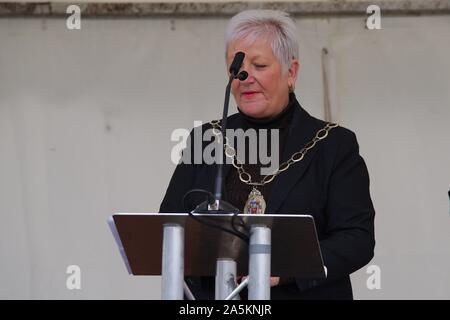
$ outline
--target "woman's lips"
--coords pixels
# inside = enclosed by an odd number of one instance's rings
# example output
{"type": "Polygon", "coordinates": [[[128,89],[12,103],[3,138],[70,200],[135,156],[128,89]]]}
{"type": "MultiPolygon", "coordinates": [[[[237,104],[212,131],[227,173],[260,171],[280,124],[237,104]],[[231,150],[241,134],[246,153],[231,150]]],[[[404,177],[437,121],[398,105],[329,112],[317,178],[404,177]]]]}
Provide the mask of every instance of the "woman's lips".
{"type": "Polygon", "coordinates": [[[248,92],[244,92],[243,95],[244,97],[248,98],[252,97],[258,93],[259,92],[250,91],[248,92]]]}

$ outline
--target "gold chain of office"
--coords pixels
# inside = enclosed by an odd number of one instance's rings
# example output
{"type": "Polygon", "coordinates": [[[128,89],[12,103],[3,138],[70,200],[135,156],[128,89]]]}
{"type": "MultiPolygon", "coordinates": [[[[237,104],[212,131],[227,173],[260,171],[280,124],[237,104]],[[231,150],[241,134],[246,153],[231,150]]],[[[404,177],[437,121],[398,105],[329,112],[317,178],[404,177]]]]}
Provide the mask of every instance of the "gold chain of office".
{"type": "MultiPolygon", "coordinates": [[[[245,171],[242,161],[238,161],[236,150],[230,145],[227,137],[225,136],[224,150],[226,156],[233,159],[232,164],[238,171],[240,180],[245,183],[254,187],[259,186],[263,186],[273,181],[277,175],[285,171],[293,164],[302,160],[310,149],[314,148],[317,142],[326,138],[330,130],[338,126],[338,124],[332,123],[328,123],[322,129],[318,130],[314,138],[310,141],[299,151],[294,153],[286,162],[282,163],[274,173],[267,175],[259,182],[253,182],[250,174],[245,171]]],[[[213,134],[218,138],[218,142],[221,143],[221,129],[220,120],[214,120],[209,123],[212,125],[213,134]]]]}

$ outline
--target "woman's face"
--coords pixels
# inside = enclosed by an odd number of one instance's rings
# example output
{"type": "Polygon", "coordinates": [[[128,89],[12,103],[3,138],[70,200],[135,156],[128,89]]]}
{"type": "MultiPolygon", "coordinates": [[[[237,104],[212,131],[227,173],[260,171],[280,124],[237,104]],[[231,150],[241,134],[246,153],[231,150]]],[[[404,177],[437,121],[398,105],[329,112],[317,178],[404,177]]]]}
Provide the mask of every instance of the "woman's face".
{"type": "Polygon", "coordinates": [[[294,85],[297,76],[298,64],[298,60],[292,60],[291,66],[286,74],[282,75],[282,67],[273,53],[270,43],[264,39],[259,39],[250,44],[244,40],[237,40],[230,43],[227,52],[227,63],[228,69],[231,64],[236,53],[240,51],[245,52],[245,57],[241,69],[247,71],[249,75],[245,81],[233,80],[231,91],[240,110],[245,114],[254,118],[268,118],[273,117],[280,113],[287,105],[289,100],[289,86],[294,85]]]}

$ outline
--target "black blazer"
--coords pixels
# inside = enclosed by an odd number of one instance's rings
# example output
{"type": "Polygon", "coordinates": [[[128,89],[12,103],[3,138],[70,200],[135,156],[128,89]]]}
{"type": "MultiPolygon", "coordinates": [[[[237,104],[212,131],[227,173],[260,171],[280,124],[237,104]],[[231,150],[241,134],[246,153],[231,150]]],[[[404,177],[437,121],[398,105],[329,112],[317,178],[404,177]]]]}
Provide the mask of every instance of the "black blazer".
{"type": "MultiPolygon", "coordinates": [[[[266,213],[309,214],[314,217],[323,258],[328,273],[327,280],[305,282],[298,280],[289,284],[273,287],[271,291],[272,299],[353,299],[349,275],[364,266],[372,259],[375,245],[374,232],[374,218],[375,214],[369,191],[369,176],[364,160],[359,154],[359,149],[355,134],[341,126],[331,129],[328,136],[307,153],[303,160],[295,164],[275,178],[267,204],[266,213]]],[[[160,212],[183,212],[182,197],[189,189],[202,188],[213,192],[216,169],[216,165],[196,164],[179,164],[175,170],[160,208],[160,212]]],[[[293,154],[305,146],[326,123],[311,116],[295,101],[295,108],[280,163],[284,162],[293,154]]],[[[212,298],[214,294],[213,288],[200,281],[190,279],[190,285],[200,298],[212,298]]],[[[242,118],[239,113],[228,117],[228,128],[242,128],[242,118]]],[[[224,177],[231,170],[236,170],[230,165],[224,165],[224,177]]],[[[191,208],[205,199],[201,196],[190,204],[191,208]]],[[[209,124],[204,124],[203,129],[211,128],[209,124]]]]}

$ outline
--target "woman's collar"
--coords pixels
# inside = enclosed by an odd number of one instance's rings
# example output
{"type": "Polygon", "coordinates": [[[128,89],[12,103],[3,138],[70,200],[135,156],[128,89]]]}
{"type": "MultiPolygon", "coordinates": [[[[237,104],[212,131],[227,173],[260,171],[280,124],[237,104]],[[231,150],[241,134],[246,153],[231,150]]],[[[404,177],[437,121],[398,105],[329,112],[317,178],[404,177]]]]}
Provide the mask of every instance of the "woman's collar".
{"type": "Polygon", "coordinates": [[[247,115],[241,111],[238,106],[238,111],[243,120],[244,124],[249,128],[254,128],[256,129],[265,128],[269,129],[274,128],[284,128],[288,126],[292,117],[293,112],[296,98],[294,93],[289,93],[289,100],[288,104],[280,113],[273,117],[269,118],[254,118],[247,115]]]}

